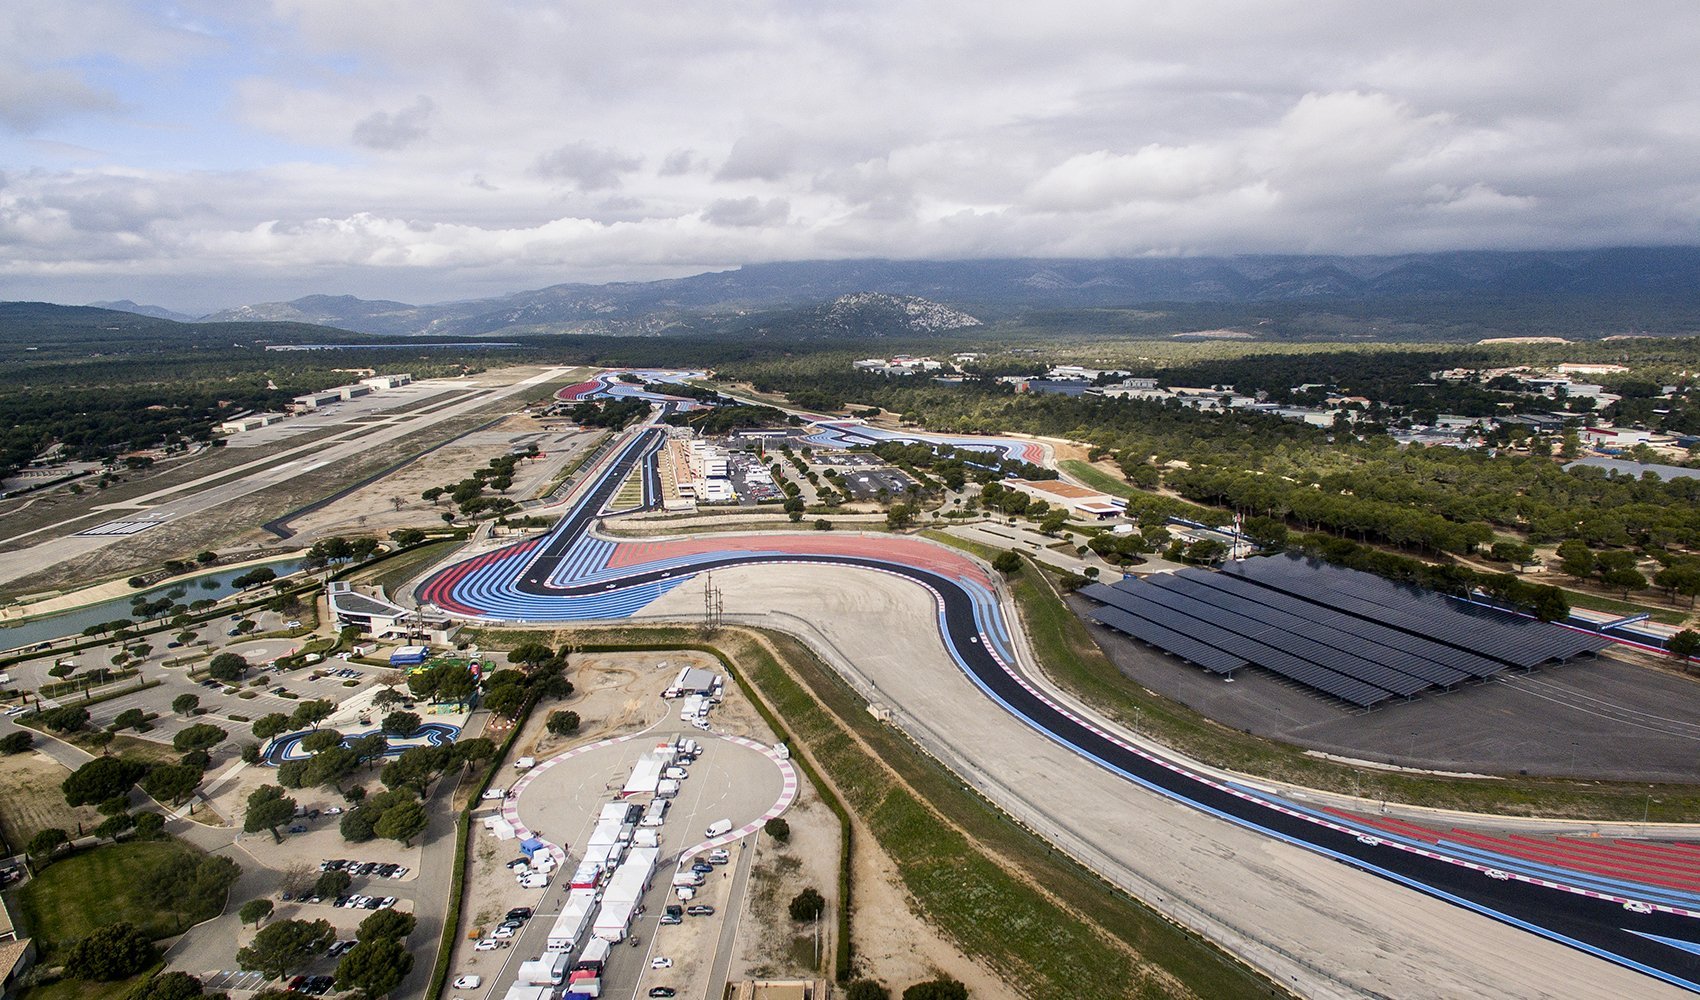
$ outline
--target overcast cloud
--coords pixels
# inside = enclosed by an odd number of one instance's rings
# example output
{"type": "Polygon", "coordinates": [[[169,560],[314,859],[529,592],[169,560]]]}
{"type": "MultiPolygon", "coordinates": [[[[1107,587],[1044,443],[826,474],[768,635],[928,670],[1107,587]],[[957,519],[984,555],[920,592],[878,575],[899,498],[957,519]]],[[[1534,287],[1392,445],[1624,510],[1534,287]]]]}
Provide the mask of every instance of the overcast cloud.
{"type": "Polygon", "coordinates": [[[641,279],[770,260],[852,257],[1090,256],[1256,252],[1383,253],[1416,250],[1700,243],[1700,20],[1691,1],[1626,3],[1094,2],[798,3],[792,0],[625,4],[527,0],[438,5],[378,0],[177,1],[19,0],[0,9],[0,298],[138,299],[192,311],[321,291],[430,302],[577,280],[641,279]]]}

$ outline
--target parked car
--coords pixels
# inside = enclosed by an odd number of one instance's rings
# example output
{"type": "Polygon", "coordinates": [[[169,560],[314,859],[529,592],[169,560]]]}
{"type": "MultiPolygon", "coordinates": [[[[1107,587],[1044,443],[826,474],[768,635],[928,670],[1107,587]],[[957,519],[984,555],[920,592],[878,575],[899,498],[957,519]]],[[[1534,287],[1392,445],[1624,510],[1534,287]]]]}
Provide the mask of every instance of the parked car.
{"type": "Polygon", "coordinates": [[[476,989],[481,987],[482,983],[482,977],[476,974],[460,975],[453,980],[451,986],[455,989],[476,989]]]}
{"type": "Polygon", "coordinates": [[[682,924],[683,920],[682,916],[672,914],[662,915],[658,922],[661,925],[675,925],[682,924]]]}
{"type": "Polygon", "coordinates": [[[478,941],[474,946],[474,951],[492,951],[502,947],[506,947],[508,943],[489,938],[485,938],[478,941]]]}
{"type": "Polygon", "coordinates": [[[515,936],[516,928],[508,926],[500,926],[490,936],[496,940],[508,940],[515,936]]]}
{"type": "Polygon", "coordinates": [[[287,828],[287,833],[296,834],[308,832],[308,828],[302,824],[294,824],[287,828]]]}
{"type": "Polygon", "coordinates": [[[661,956],[657,956],[652,959],[651,964],[651,969],[667,969],[673,967],[673,962],[669,957],[661,956]]]}
{"type": "Polygon", "coordinates": [[[524,921],[530,919],[534,913],[533,907],[516,907],[509,910],[506,915],[507,919],[524,921]]]}
{"type": "Polygon", "coordinates": [[[302,627],[302,623],[298,620],[290,620],[285,624],[285,628],[290,629],[294,629],[302,627]]]}
{"type": "Polygon", "coordinates": [[[657,986],[651,988],[648,992],[648,996],[652,998],[671,998],[676,996],[676,989],[664,986],[657,986]]]}
{"type": "Polygon", "coordinates": [[[706,874],[710,873],[714,870],[714,866],[705,861],[699,861],[692,864],[691,871],[701,874],[706,874]]]}
{"type": "Polygon", "coordinates": [[[687,907],[686,911],[687,915],[694,916],[709,916],[714,915],[715,909],[712,905],[702,904],[698,904],[687,907]]]}

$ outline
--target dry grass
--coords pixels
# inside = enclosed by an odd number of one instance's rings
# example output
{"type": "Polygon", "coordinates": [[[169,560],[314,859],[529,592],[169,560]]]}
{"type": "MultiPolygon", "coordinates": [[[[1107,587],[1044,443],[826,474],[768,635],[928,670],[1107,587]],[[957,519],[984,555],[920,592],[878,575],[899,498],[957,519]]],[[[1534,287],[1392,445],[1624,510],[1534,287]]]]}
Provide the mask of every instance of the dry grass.
{"type": "Polygon", "coordinates": [[[20,851],[34,834],[44,829],[59,828],[74,836],[81,825],[85,829],[98,825],[103,818],[91,807],[71,807],[66,804],[60,785],[71,772],[44,754],[28,752],[0,757],[0,828],[13,851],[20,851]]]}

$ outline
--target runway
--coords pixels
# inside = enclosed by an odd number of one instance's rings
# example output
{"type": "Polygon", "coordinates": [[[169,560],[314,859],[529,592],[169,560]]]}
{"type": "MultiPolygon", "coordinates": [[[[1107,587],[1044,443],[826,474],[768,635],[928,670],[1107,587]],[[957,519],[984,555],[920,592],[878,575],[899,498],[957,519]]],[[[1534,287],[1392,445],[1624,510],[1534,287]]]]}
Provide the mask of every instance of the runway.
{"type": "Polygon", "coordinates": [[[1700,988],[1700,889],[1650,877],[1632,865],[1606,870],[1520,856],[1446,839],[1435,840],[1391,830],[1368,819],[1319,810],[1243,785],[1214,779],[1118,739],[1103,728],[1048,698],[1018,670],[994,587],[979,564],[959,553],[913,539],[857,537],[863,555],[845,549],[845,540],[816,533],[633,543],[596,537],[592,529],[622,482],[640,462],[652,466],[664,432],[648,425],[635,431],[604,462],[550,534],[487,553],[438,572],[418,589],[418,597],[462,617],[495,621],[560,622],[619,619],[633,614],[693,575],[724,568],[778,563],[829,565],[897,576],[925,589],[935,598],[940,639],[960,669],[995,704],[1059,745],[1132,783],[1230,822],[1698,993],[1700,988]]]}

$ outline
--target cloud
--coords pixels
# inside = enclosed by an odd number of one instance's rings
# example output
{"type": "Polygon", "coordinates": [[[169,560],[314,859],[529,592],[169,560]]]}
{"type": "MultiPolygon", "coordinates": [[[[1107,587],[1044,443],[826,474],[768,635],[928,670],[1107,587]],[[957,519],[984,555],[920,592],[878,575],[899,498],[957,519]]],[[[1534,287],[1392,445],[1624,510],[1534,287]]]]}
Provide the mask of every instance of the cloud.
{"type": "Polygon", "coordinates": [[[598,146],[582,140],[563,145],[539,157],[536,163],[536,172],[543,177],[572,180],[580,190],[597,190],[618,187],[621,183],[621,176],[642,167],[642,158],[610,148],[598,146]]]}
{"type": "Polygon", "coordinates": [[[428,135],[428,122],[436,106],[429,97],[421,95],[411,105],[394,112],[375,112],[356,122],[352,131],[353,142],[369,148],[386,151],[398,150],[416,143],[428,135]]]}
{"type": "Polygon", "coordinates": [[[727,227],[760,227],[780,225],[786,222],[790,214],[790,205],[785,199],[777,198],[764,200],[756,197],[748,197],[736,199],[718,199],[702,210],[702,219],[713,225],[727,227]]]}
{"type": "Polygon", "coordinates": [[[1691,69],[1700,34],[1689,0],[1639,0],[1627,10],[1569,0],[1472,5],[1283,0],[1237,5],[1233,18],[1199,5],[868,0],[857,8],[763,0],[701,5],[406,4],[390,0],[271,0],[270,4],[177,4],[187,15],[125,0],[0,4],[0,277],[11,294],[93,299],[144,298],[130,283],[262,290],[261,298],[292,298],[347,270],[343,289],[368,296],[446,298],[532,285],[801,258],[1344,252],[1666,243],[1700,234],[1700,78],[1691,69]]]}
{"type": "Polygon", "coordinates": [[[697,162],[695,151],[687,149],[679,149],[669,153],[662,163],[660,170],[661,176],[668,177],[683,175],[690,172],[696,168],[697,162]]]}

